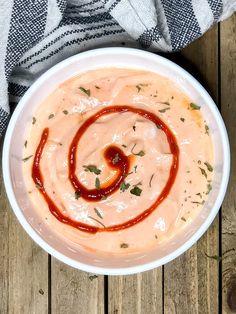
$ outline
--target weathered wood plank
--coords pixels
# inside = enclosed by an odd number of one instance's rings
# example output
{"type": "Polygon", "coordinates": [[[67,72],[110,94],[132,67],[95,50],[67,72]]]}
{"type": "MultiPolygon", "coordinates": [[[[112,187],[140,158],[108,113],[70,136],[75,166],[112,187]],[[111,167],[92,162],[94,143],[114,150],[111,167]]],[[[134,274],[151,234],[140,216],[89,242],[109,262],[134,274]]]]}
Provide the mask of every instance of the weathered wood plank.
{"type": "Polygon", "coordinates": [[[74,314],[100,314],[104,313],[104,276],[96,276],[72,268],[64,264],[53,258],[52,259],[51,282],[51,291],[52,309],[52,313],[63,314],[67,313],[74,314]]]}
{"type": "Polygon", "coordinates": [[[220,60],[221,68],[221,102],[222,114],[227,127],[231,146],[231,176],[227,194],[222,209],[222,254],[223,258],[222,263],[222,278],[223,296],[222,301],[223,313],[236,313],[236,139],[235,135],[236,127],[236,48],[236,14],[221,24],[220,28],[221,56],[220,60]]]}
{"type": "Polygon", "coordinates": [[[163,269],[159,268],[154,270],[140,274],[136,275],[113,277],[109,277],[108,290],[108,310],[109,314],[141,314],[146,313],[155,314],[162,314],[162,270],[163,269]]]}
{"type": "MultiPolygon", "coordinates": [[[[218,265],[216,261],[206,257],[205,252],[209,255],[218,255],[219,231],[219,221],[217,217],[213,224],[204,236],[200,240],[200,241],[184,254],[164,267],[164,313],[169,314],[179,313],[183,314],[196,313],[218,313],[218,282],[219,276],[218,269],[218,265]]],[[[175,60],[194,75],[207,89],[216,101],[218,97],[218,31],[217,26],[208,32],[201,38],[182,51],[180,59],[175,60]]]]}
{"type": "Polygon", "coordinates": [[[48,286],[48,255],[35,244],[27,235],[16,219],[8,203],[5,193],[2,180],[2,176],[0,174],[0,210],[1,214],[0,225],[0,313],[6,314],[13,313],[23,313],[42,314],[48,312],[48,298],[47,294],[48,286]]]}

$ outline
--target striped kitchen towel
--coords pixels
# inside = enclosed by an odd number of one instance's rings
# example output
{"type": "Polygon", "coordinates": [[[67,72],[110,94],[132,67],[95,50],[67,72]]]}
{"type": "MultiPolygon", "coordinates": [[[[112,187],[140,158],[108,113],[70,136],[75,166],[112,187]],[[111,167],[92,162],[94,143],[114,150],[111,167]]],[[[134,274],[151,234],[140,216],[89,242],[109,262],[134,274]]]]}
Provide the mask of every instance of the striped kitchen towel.
{"type": "Polygon", "coordinates": [[[126,45],[127,46],[145,48],[158,51],[170,52],[179,50],[200,36],[215,23],[227,17],[236,10],[236,0],[181,0],[175,1],[167,0],[29,0],[9,0],[1,1],[0,8],[0,93],[0,134],[4,133],[11,110],[35,79],[46,70],[58,62],[81,51],[97,47],[126,45]]]}

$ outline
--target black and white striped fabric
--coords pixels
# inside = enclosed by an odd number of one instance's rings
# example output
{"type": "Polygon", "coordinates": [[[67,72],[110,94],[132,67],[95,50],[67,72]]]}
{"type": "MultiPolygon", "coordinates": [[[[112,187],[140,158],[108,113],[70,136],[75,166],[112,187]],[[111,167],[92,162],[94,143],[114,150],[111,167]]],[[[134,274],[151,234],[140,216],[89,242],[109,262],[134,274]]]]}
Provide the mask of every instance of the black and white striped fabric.
{"type": "Polygon", "coordinates": [[[125,46],[137,47],[167,52],[176,51],[182,48],[200,36],[215,23],[231,15],[236,9],[236,0],[181,0],[175,1],[167,0],[29,0],[9,0],[1,1],[0,8],[0,70],[0,135],[5,131],[10,113],[10,108],[14,106],[36,78],[51,66],[64,59],[79,52],[97,47],[112,46],[125,46]]]}

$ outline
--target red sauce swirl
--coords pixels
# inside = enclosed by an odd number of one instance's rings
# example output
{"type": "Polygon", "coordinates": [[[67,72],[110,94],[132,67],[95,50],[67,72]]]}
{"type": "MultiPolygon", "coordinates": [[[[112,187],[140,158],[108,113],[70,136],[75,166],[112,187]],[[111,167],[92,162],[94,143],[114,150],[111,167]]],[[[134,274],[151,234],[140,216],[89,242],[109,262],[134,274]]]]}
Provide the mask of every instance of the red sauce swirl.
{"type": "Polygon", "coordinates": [[[103,116],[114,113],[120,113],[131,112],[139,115],[151,121],[159,128],[165,132],[171,153],[173,157],[168,179],[165,186],[153,204],[148,208],[134,218],[123,223],[102,228],[86,224],[72,219],[64,215],[47,193],[44,186],[44,179],[40,169],[40,162],[44,148],[47,142],[49,134],[49,129],[45,128],[41,136],[41,139],[36,150],[32,168],[32,177],[34,182],[37,186],[44,199],[48,205],[49,209],[54,216],[61,222],[83,231],[91,233],[110,231],[117,231],[128,228],[142,221],[154,211],[157,207],[168,195],[174,183],[177,174],[179,161],[179,150],[175,136],[165,123],[157,116],[155,114],[145,110],[128,106],[112,106],[102,109],[87,119],[77,131],[70,145],[68,156],[68,177],[75,191],[80,194],[81,197],[87,201],[98,201],[102,199],[102,197],[110,195],[119,189],[120,186],[129,171],[130,165],[130,156],[126,156],[120,148],[114,145],[110,145],[104,152],[104,157],[108,166],[116,170],[115,178],[106,186],[102,186],[98,189],[88,189],[82,185],[75,174],[76,170],[76,156],[80,139],[89,127],[98,119],[103,116]]]}

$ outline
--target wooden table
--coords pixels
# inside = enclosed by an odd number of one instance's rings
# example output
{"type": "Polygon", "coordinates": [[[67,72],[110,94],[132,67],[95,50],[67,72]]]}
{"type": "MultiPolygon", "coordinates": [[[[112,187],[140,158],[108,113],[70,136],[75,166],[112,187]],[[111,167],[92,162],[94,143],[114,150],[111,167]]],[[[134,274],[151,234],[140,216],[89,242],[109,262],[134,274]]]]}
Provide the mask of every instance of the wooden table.
{"type": "Polygon", "coordinates": [[[52,258],[34,243],[23,230],[11,211],[1,181],[0,209],[1,213],[0,228],[0,313],[30,314],[34,313],[41,314],[45,313],[66,314],[93,314],[97,313],[126,314],[138,313],[147,314],[170,314],[174,313],[183,314],[207,313],[211,314],[222,313],[236,313],[236,132],[236,14],[228,20],[216,26],[194,43],[180,53],[168,56],[192,73],[205,86],[220,108],[227,127],[231,142],[232,156],[231,178],[226,198],[219,214],[212,225],[198,243],[177,259],[163,267],[142,274],[118,277],[96,276],[74,269],[52,258]],[[205,255],[222,257],[221,262],[205,255]]]}

